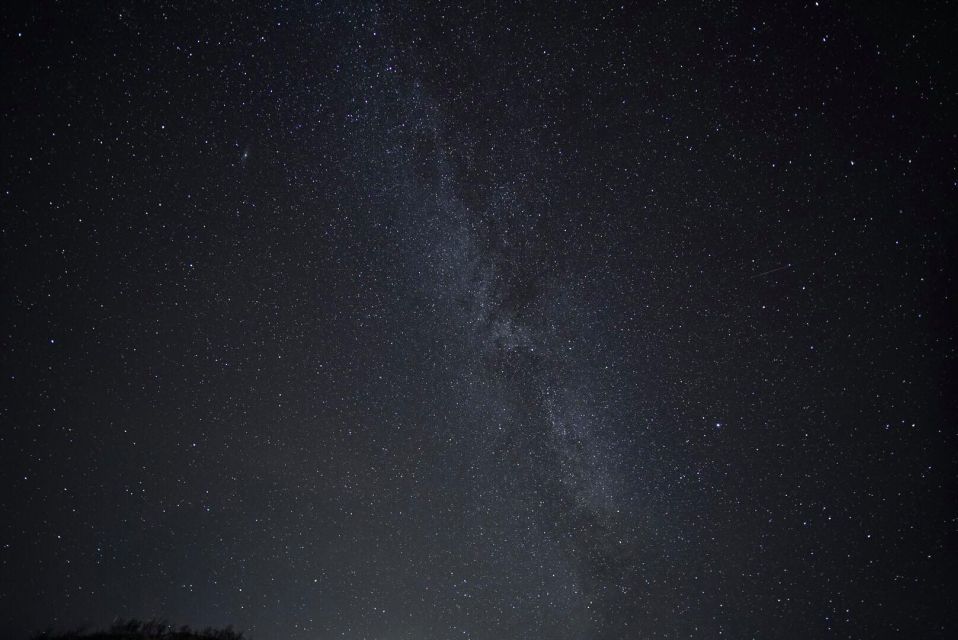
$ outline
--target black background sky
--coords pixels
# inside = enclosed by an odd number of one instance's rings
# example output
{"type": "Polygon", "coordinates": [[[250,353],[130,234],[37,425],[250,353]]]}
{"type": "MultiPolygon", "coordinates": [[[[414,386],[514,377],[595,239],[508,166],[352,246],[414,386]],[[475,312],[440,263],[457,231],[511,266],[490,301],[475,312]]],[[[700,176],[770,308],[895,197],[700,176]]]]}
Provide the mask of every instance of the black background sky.
{"type": "Polygon", "coordinates": [[[105,625],[116,616],[164,617],[183,625],[234,625],[258,638],[437,639],[817,638],[954,637],[956,415],[948,383],[955,355],[949,261],[955,242],[955,5],[946,2],[820,3],[379,3],[37,2],[5,6],[2,15],[2,312],[0,316],[0,636],[15,637],[48,626],[105,625]]]}

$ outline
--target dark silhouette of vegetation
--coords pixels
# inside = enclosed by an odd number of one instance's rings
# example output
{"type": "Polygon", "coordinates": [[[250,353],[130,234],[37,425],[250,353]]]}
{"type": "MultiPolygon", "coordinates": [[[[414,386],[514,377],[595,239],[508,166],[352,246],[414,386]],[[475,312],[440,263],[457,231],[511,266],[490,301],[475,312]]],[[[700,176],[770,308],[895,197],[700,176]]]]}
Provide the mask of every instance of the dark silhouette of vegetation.
{"type": "Polygon", "coordinates": [[[134,620],[116,622],[107,630],[89,632],[84,629],[63,633],[42,632],[33,636],[32,640],[244,640],[243,633],[234,631],[231,626],[221,629],[206,628],[201,630],[193,630],[189,626],[175,627],[163,621],[152,620],[145,622],[134,620]]]}

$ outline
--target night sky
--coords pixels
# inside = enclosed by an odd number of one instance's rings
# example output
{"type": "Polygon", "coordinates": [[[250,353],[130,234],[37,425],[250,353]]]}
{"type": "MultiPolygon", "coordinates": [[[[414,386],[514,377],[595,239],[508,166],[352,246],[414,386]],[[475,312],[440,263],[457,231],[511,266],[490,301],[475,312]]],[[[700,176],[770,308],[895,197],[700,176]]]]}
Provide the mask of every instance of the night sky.
{"type": "Polygon", "coordinates": [[[956,430],[953,268],[956,239],[956,6],[946,2],[767,2],[549,3],[309,2],[31,2],[2,9],[0,132],[0,637],[20,638],[35,629],[107,625],[118,616],[241,628],[258,640],[623,640],[649,638],[947,638],[956,632],[956,430]]]}

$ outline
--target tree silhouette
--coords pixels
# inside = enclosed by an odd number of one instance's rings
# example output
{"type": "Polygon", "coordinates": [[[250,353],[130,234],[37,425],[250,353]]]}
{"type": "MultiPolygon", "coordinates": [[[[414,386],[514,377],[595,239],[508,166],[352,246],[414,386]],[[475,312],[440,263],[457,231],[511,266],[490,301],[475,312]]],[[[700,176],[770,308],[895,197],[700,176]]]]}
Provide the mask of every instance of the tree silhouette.
{"type": "Polygon", "coordinates": [[[206,628],[201,630],[194,630],[187,626],[176,627],[160,620],[141,621],[137,620],[118,620],[108,630],[90,631],[79,629],[63,633],[55,633],[51,630],[38,633],[33,636],[31,640],[244,640],[243,633],[234,631],[231,626],[221,629],[206,628]]]}

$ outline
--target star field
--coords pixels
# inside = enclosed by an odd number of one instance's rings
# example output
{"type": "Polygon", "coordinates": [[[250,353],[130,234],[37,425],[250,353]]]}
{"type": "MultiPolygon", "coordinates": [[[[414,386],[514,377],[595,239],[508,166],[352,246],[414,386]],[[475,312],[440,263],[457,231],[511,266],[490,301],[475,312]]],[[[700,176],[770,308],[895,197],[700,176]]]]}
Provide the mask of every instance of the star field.
{"type": "Polygon", "coordinates": [[[711,3],[398,2],[16,4],[3,8],[0,176],[0,637],[107,624],[118,617],[160,618],[197,627],[233,625],[257,639],[623,640],[633,638],[948,638],[958,629],[950,598],[956,567],[953,257],[956,235],[954,7],[949,3],[711,3]]]}

